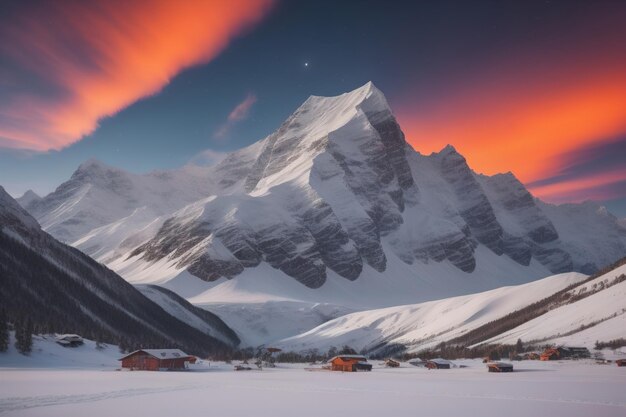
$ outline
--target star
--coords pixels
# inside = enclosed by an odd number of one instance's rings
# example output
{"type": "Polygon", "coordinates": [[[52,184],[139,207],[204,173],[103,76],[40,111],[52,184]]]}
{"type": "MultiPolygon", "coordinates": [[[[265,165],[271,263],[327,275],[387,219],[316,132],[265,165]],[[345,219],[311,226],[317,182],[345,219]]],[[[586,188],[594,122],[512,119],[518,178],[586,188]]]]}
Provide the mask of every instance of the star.
{"type": "Polygon", "coordinates": [[[305,67],[308,67],[309,65],[308,61],[307,63],[306,61],[304,64],[305,67]]]}

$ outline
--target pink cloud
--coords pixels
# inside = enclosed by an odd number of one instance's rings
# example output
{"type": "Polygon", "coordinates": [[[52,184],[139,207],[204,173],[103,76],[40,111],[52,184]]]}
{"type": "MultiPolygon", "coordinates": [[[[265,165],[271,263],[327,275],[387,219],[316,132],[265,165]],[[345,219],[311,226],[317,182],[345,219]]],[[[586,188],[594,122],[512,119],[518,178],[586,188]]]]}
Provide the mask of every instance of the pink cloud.
{"type": "MultiPolygon", "coordinates": [[[[275,0],[183,1],[159,0],[122,2],[102,0],[88,1],[49,2],[36,8],[26,7],[18,8],[9,15],[0,17],[0,59],[9,63],[9,73],[2,72],[0,83],[11,83],[11,92],[0,97],[0,146],[43,151],[64,148],[93,132],[102,118],[113,115],[140,99],[157,93],[183,69],[210,61],[226,48],[233,39],[240,36],[266,16],[275,0]]],[[[240,111],[245,115],[245,105],[240,111]]]]}
{"type": "Polygon", "coordinates": [[[249,93],[247,97],[232,110],[228,116],[228,122],[234,122],[239,121],[247,118],[250,108],[256,103],[257,99],[256,95],[249,93]]]}
{"type": "Polygon", "coordinates": [[[253,93],[249,93],[244,100],[235,106],[233,110],[229,114],[227,118],[226,122],[219,127],[214,134],[214,138],[221,139],[225,138],[229,132],[232,127],[237,123],[247,118],[250,110],[253,105],[257,102],[257,96],[253,93]]]}

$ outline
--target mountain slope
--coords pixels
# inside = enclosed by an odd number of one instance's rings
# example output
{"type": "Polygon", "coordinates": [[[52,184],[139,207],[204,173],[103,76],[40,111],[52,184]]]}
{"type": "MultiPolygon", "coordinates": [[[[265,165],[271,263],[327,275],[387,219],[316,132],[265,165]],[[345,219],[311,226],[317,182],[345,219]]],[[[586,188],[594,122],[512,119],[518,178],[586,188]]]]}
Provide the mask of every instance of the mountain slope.
{"type": "Polygon", "coordinates": [[[585,279],[584,275],[576,273],[567,273],[553,276],[518,286],[504,287],[480,293],[416,304],[399,306],[353,313],[330,321],[300,335],[285,339],[274,344],[288,350],[300,351],[312,348],[326,350],[330,347],[348,345],[358,350],[374,351],[395,345],[402,345],[409,351],[419,351],[459,337],[474,329],[540,300],[547,296],[585,279]]]}
{"type": "Polygon", "coordinates": [[[119,276],[72,247],[61,244],[40,229],[38,223],[29,215],[0,186],[0,275],[2,283],[0,287],[0,301],[12,321],[30,318],[39,332],[70,332],[109,342],[125,342],[128,346],[145,345],[177,345],[199,353],[214,353],[227,350],[239,341],[220,319],[204,311],[206,325],[215,330],[211,333],[200,331],[173,317],[143,295],[119,276]]]}
{"type": "Polygon", "coordinates": [[[383,351],[391,347],[412,352],[433,348],[443,342],[467,346],[498,343],[513,344],[520,338],[526,343],[543,345],[548,343],[579,344],[591,347],[598,340],[605,341],[626,337],[626,261],[609,271],[590,278],[574,273],[560,274],[527,284],[511,287],[505,287],[481,293],[418,304],[353,313],[330,321],[302,334],[272,344],[287,350],[301,351],[312,349],[326,350],[331,347],[348,345],[356,349],[372,352],[383,351]]]}
{"type": "MultiPolygon", "coordinates": [[[[48,232],[106,264],[133,284],[159,284],[202,306],[232,312],[234,305],[248,299],[252,287],[266,295],[265,301],[284,301],[286,291],[289,304],[281,313],[294,315],[303,307],[308,317],[319,317],[312,309],[318,303],[355,310],[411,303],[523,283],[555,273],[574,271],[590,273],[622,256],[626,247],[626,231],[616,218],[595,204],[552,206],[535,199],[511,173],[485,177],[472,171],[464,157],[450,145],[437,153],[423,155],[410,148],[382,92],[371,83],[336,97],[310,97],[273,133],[257,143],[232,153],[215,166],[136,175],[92,161],[82,164],[71,179],[29,209],[48,232]],[[297,291],[283,283],[286,276],[297,284],[297,291]]],[[[259,310],[253,307],[241,322],[254,323],[259,310]]]]}

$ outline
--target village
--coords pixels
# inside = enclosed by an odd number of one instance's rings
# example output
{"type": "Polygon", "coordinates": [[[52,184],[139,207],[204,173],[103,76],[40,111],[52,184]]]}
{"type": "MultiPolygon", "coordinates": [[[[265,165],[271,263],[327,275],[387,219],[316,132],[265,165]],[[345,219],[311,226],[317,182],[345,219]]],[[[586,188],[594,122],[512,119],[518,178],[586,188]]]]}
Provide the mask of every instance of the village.
{"type": "MultiPolygon", "coordinates": [[[[121,364],[120,370],[139,371],[189,371],[203,369],[204,364],[211,362],[188,354],[179,349],[139,349],[122,356],[119,360],[121,364]]],[[[346,352],[334,356],[325,361],[311,361],[304,370],[309,371],[368,372],[373,370],[373,363],[369,361],[367,356],[358,354],[346,348],[346,352]]],[[[510,358],[521,364],[525,361],[569,361],[591,359],[591,353],[588,348],[576,346],[556,346],[547,348],[542,352],[527,352],[522,355],[512,354],[510,358]]],[[[279,363],[276,355],[283,351],[279,348],[267,347],[258,350],[258,358],[244,359],[232,365],[235,371],[243,371],[262,370],[266,368],[276,368],[279,363]]],[[[397,359],[387,358],[378,362],[379,368],[397,368],[408,365],[433,370],[449,369],[459,367],[465,367],[465,365],[456,365],[453,361],[443,358],[422,359],[415,358],[404,363],[397,359]]],[[[514,371],[513,363],[500,361],[498,357],[487,356],[481,360],[487,371],[497,373],[514,371]]],[[[603,358],[601,354],[596,354],[593,359],[595,364],[606,365],[613,363],[619,367],[626,367],[626,357],[613,360],[603,358]]],[[[63,335],[57,342],[64,346],[76,346],[76,344],[68,345],[68,340],[75,341],[81,337],[77,335],[63,335]]],[[[225,363],[231,364],[230,360],[225,363]]]]}
{"type": "Polygon", "coordinates": [[[184,408],[184,415],[199,416],[207,410],[219,410],[222,415],[320,415],[337,402],[350,409],[351,415],[378,416],[391,404],[406,410],[417,407],[427,415],[454,416],[460,409],[471,408],[473,412],[488,417],[500,415],[497,410],[515,400],[518,405],[507,412],[509,417],[526,415],[615,416],[622,414],[626,403],[620,401],[626,369],[624,348],[604,348],[600,350],[563,346],[523,354],[513,359],[477,358],[434,358],[374,357],[336,349],[333,356],[304,363],[296,354],[273,347],[258,349],[250,357],[226,360],[207,359],[173,348],[150,348],[120,354],[119,347],[84,339],[78,334],[34,335],[32,352],[27,356],[21,354],[12,346],[0,358],[0,415],[22,416],[77,415],[88,413],[90,417],[120,415],[170,416],[184,408]],[[300,408],[303,403],[309,404],[305,412],[300,408]],[[593,381],[593,389],[589,389],[588,381],[593,381]]]}

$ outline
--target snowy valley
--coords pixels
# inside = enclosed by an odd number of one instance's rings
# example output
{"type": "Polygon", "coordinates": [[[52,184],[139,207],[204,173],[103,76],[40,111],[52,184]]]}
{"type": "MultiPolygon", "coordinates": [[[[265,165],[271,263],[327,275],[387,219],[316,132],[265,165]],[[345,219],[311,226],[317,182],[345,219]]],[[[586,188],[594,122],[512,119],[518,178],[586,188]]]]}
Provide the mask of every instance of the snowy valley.
{"type": "MultiPolygon", "coordinates": [[[[593,202],[552,206],[533,197],[512,173],[488,176],[473,172],[464,158],[451,146],[427,156],[409,147],[382,93],[372,83],[337,97],[310,97],[275,133],[207,168],[189,165],[177,170],[132,174],[93,160],[83,163],[69,180],[43,199],[30,191],[16,201],[0,187],[0,294],[9,317],[22,319],[26,307],[36,336],[30,354],[18,354],[11,339],[7,352],[0,352],[0,413],[14,416],[64,414],[116,415],[134,410],[137,396],[149,398],[142,411],[154,416],[171,415],[181,397],[199,416],[213,407],[223,411],[243,396],[248,400],[231,415],[251,415],[259,402],[272,401],[277,415],[317,415],[324,412],[324,401],[353,398],[352,412],[364,416],[383,413],[390,395],[399,408],[408,409],[418,401],[428,415],[449,415],[463,406],[483,415],[497,415],[506,407],[508,415],[551,414],[614,416],[626,407],[617,391],[623,378],[621,367],[596,365],[591,358],[576,363],[525,361],[515,365],[518,375],[492,377],[478,359],[458,359],[450,371],[435,372],[403,362],[393,370],[372,359],[376,380],[363,373],[323,372],[325,363],[311,365],[279,363],[275,368],[235,373],[230,362],[210,362],[266,352],[268,347],[299,357],[323,358],[343,348],[376,358],[440,355],[446,345],[474,355],[492,347],[521,345],[528,350],[572,344],[588,348],[598,357],[617,359],[626,355],[623,347],[595,351],[596,342],[620,344],[626,335],[626,231],[623,222],[593,202]],[[155,378],[140,372],[117,372],[122,353],[147,346],[182,348],[204,360],[185,366],[186,372],[159,373],[155,378]],[[92,339],[74,348],[60,347],[51,331],[78,333],[92,339]],[[602,389],[590,391],[578,379],[593,380],[602,389]],[[304,401],[316,404],[304,411],[298,407],[304,401]],[[107,407],[94,409],[93,402],[105,402],[107,407]],[[507,407],[513,399],[522,407],[507,407]]],[[[249,362],[234,361],[244,371],[249,362]]],[[[24,323],[12,321],[16,333],[24,323]]]]}
{"type": "MultiPolygon", "coordinates": [[[[431,155],[422,155],[409,146],[382,92],[371,83],[336,97],[310,97],[271,136],[229,155],[213,167],[186,166],[180,169],[135,175],[90,159],[79,167],[69,180],[43,199],[30,192],[18,199],[49,234],[99,260],[139,289],[156,284],[221,317],[238,334],[243,346],[257,346],[304,333],[326,322],[353,312],[411,304],[523,284],[548,276],[571,271],[590,274],[626,255],[626,230],[616,217],[593,202],[555,206],[535,199],[511,173],[489,176],[473,173],[466,160],[451,146],[431,155]]],[[[159,304],[163,297],[150,297],[159,304]]]]}

